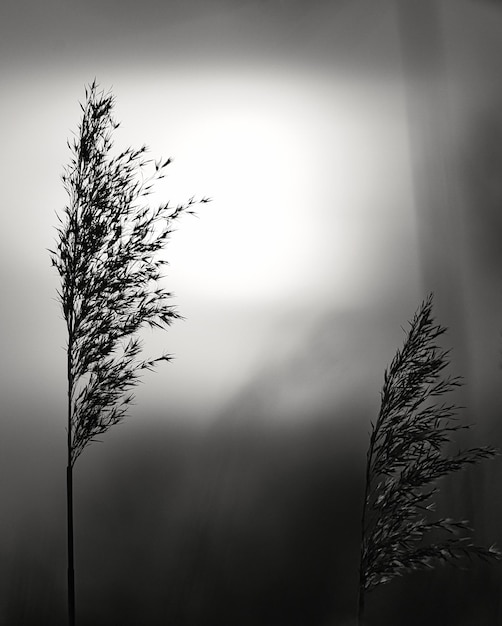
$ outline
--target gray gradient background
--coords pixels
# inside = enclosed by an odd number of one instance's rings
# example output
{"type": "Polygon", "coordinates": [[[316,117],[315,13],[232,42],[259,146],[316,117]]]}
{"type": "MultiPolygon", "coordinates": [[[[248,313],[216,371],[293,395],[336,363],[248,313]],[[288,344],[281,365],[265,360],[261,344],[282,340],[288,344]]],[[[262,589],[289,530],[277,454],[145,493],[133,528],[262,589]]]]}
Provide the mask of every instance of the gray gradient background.
{"type": "MultiPolygon", "coordinates": [[[[202,208],[198,220],[185,219],[169,243],[169,286],[185,319],[163,335],[144,335],[147,353],[175,353],[175,362],[146,377],[129,418],[86,451],[76,466],[77,611],[82,625],[227,624],[273,626],[351,624],[355,609],[362,479],[369,421],[377,412],[383,371],[402,339],[402,328],[424,296],[434,289],[438,321],[448,326],[455,369],[468,383],[461,396],[468,419],[479,424],[468,442],[500,444],[501,373],[500,369],[502,198],[502,89],[500,73],[502,14],[500,3],[462,0],[216,1],[3,1],[0,8],[1,254],[0,625],[65,623],[65,393],[64,324],[54,298],[57,281],[45,250],[53,244],[55,217],[66,201],[59,177],[68,157],[65,140],[76,127],[84,85],[95,78],[117,97],[118,145],[148,143],[154,156],[174,156],[166,184],[157,197],[180,201],[193,194],[212,196],[213,203],[202,208]]],[[[411,576],[374,593],[369,606],[373,624],[493,624],[500,620],[500,569],[474,566],[472,570],[411,576]]],[[[481,541],[502,543],[500,496],[501,464],[499,460],[447,484],[444,499],[449,511],[472,519],[481,541]]]]}

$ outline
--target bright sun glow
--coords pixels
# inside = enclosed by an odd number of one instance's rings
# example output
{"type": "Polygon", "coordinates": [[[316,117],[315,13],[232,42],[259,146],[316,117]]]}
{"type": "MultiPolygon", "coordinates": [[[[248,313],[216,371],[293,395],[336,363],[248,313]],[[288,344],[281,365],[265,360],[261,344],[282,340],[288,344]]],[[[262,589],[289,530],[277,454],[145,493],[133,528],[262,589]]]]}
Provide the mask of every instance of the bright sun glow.
{"type": "MultiPolygon", "coordinates": [[[[274,68],[275,77],[265,71],[229,71],[220,75],[163,74],[161,69],[151,76],[130,75],[100,76],[102,86],[116,95],[116,117],[122,124],[116,135],[116,146],[149,144],[151,157],[171,156],[175,159],[152,201],[182,202],[192,195],[213,197],[213,203],[199,207],[199,220],[186,215],[164,253],[169,263],[165,287],[176,294],[173,302],[188,321],[174,325],[166,339],[151,336],[145,353],[154,355],[166,349],[176,355],[176,365],[169,369],[169,390],[164,376],[151,376],[142,406],[163,404],[167,392],[170,404],[204,405],[205,414],[246,380],[281,333],[284,315],[294,317],[294,342],[313,319],[332,309],[369,307],[414,278],[417,266],[415,230],[411,200],[406,120],[398,84],[333,78],[329,81],[299,72],[280,75],[274,68]]],[[[22,194],[12,195],[12,223],[32,241],[19,256],[16,237],[4,236],[4,253],[12,257],[43,287],[48,272],[46,249],[54,240],[53,210],[63,207],[67,199],[55,173],[69,157],[64,140],[53,140],[62,129],[74,129],[77,114],[75,80],[69,88],[54,90],[65,96],[55,107],[49,95],[42,100],[52,106],[35,118],[8,99],[1,105],[8,115],[22,114],[28,126],[26,137],[39,136],[34,159],[39,163],[30,186],[33,206],[44,205],[46,211],[27,211],[22,194]],[[40,126],[40,119],[48,119],[47,126],[40,126]],[[47,158],[44,149],[54,150],[47,158]]],[[[47,314],[56,336],[64,330],[50,297],[57,284],[54,275],[52,285],[39,296],[53,306],[47,314]]],[[[28,141],[19,146],[14,134],[6,145],[5,155],[31,149],[28,141]]],[[[50,352],[53,340],[48,333],[46,350],[50,352]]],[[[61,367],[58,352],[51,366],[61,367]]],[[[22,188],[22,178],[17,179],[12,188],[22,188]]]]}
{"type": "MultiPolygon", "coordinates": [[[[127,133],[155,139],[149,143],[153,155],[174,155],[166,181],[155,199],[170,198],[177,203],[193,195],[213,197],[213,202],[200,208],[200,221],[182,226],[169,243],[170,281],[187,296],[238,301],[278,301],[318,296],[328,288],[338,302],[356,301],[373,289],[376,271],[387,263],[392,252],[387,244],[396,228],[401,230],[411,216],[401,206],[397,208],[392,200],[407,177],[402,111],[388,104],[397,98],[386,87],[376,83],[370,106],[356,86],[328,88],[318,79],[285,76],[281,84],[262,74],[251,74],[243,79],[222,75],[214,79],[200,78],[199,89],[207,103],[202,117],[199,103],[192,98],[178,102],[171,94],[185,92],[183,78],[171,82],[169,93],[159,93],[156,103],[138,127],[131,128],[135,108],[142,105],[129,99],[129,111],[119,97],[118,111],[127,133]]],[[[145,83],[142,93],[147,98],[152,86],[145,83]]],[[[388,269],[384,273],[391,280],[388,269]]]]}

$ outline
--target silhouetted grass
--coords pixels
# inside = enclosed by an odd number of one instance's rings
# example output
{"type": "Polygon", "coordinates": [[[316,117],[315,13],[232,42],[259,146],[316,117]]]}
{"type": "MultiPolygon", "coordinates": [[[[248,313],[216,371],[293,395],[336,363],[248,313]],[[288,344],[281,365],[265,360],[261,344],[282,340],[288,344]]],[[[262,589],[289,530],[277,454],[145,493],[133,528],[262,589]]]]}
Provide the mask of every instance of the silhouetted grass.
{"type": "Polygon", "coordinates": [[[112,117],[114,97],[99,90],[95,80],[86,90],[86,102],[81,106],[82,118],[73,143],[68,143],[72,158],[62,177],[69,199],[60,222],[56,249],[50,251],[52,263],[59,272],[62,287],[58,293],[67,327],[67,377],[68,381],[67,434],[68,462],[67,468],[69,621],[72,626],[75,622],[73,563],[73,465],[85,447],[124,417],[133,399],[131,391],[144,371],[153,369],[157,362],[171,359],[168,355],[148,360],[140,360],[141,345],[138,333],[145,326],[166,328],[179,316],[170,303],[171,293],[159,285],[166,260],[159,257],[177,220],[185,213],[192,213],[193,199],[172,209],[168,203],[155,207],[148,206],[147,199],[155,182],[162,178],[170,159],[155,161],[146,158],[147,147],[128,148],[115,157],[111,153],[113,146],[112,135],[119,125],[112,117]]]}
{"type": "Polygon", "coordinates": [[[467,521],[444,518],[432,519],[437,480],[470,464],[494,457],[498,452],[490,446],[461,450],[450,457],[447,450],[452,433],[470,427],[457,422],[457,405],[436,402],[436,398],[450,392],[461,384],[460,378],[447,376],[443,373],[448,364],[448,352],[441,349],[435,342],[447,329],[433,323],[432,310],[433,299],[430,295],[414,316],[402,349],[398,350],[384,377],[380,410],[376,423],[372,425],[367,459],[365,494],[362,521],[358,618],[360,623],[363,618],[365,593],[412,570],[429,569],[440,563],[454,563],[473,554],[487,560],[499,559],[501,555],[494,546],[487,548],[474,544],[469,535],[471,529],[467,521]]]}

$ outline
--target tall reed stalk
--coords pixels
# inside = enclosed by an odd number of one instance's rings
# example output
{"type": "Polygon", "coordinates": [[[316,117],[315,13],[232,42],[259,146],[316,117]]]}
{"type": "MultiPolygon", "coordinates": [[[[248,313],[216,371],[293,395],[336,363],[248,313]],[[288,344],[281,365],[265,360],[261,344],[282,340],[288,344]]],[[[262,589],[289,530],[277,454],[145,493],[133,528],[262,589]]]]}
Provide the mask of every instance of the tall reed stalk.
{"type": "Polygon", "coordinates": [[[398,350],[389,368],[385,372],[380,411],[376,423],[372,424],[367,458],[364,502],[361,523],[361,543],[358,609],[358,624],[363,625],[366,593],[404,573],[420,569],[431,569],[439,563],[454,563],[472,554],[488,560],[501,558],[500,552],[493,546],[487,548],[474,544],[469,535],[471,529],[467,521],[448,518],[434,519],[436,484],[439,479],[466,466],[495,456],[498,452],[490,446],[461,450],[450,456],[448,452],[451,434],[470,427],[458,423],[457,405],[436,402],[436,398],[443,396],[462,384],[460,378],[443,375],[448,363],[448,352],[441,349],[435,342],[447,329],[434,324],[432,314],[432,294],[422,304],[412,320],[402,349],[398,350]]]}
{"type": "Polygon", "coordinates": [[[155,162],[146,158],[146,146],[137,149],[129,148],[112,157],[112,135],[119,125],[112,117],[114,96],[99,90],[95,80],[86,90],[81,121],[73,142],[67,142],[73,156],[62,177],[69,199],[59,223],[56,249],[50,250],[51,260],[59,273],[61,286],[58,294],[67,328],[67,489],[68,593],[68,620],[70,626],[75,625],[75,592],[73,522],[73,469],[77,459],[87,445],[123,419],[133,399],[131,391],[145,370],[152,370],[158,362],[171,360],[167,354],[151,360],[140,360],[141,344],[138,333],[146,326],[166,329],[179,316],[170,303],[171,294],[159,285],[166,260],[160,256],[176,221],[185,213],[193,213],[194,198],[172,209],[168,203],[153,208],[146,202],[155,182],[163,177],[170,159],[155,162]]]}

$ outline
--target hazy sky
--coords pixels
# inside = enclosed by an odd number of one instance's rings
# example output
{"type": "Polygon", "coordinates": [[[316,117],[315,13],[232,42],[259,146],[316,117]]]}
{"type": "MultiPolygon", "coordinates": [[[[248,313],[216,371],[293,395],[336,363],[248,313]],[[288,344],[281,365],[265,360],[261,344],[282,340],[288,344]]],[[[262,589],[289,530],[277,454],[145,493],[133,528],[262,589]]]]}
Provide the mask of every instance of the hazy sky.
{"type": "MultiPolygon", "coordinates": [[[[167,179],[152,200],[180,202],[191,196],[211,196],[213,202],[200,208],[198,219],[183,219],[165,251],[170,263],[166,283],[184,320],[165,333],[145,336],[147,354],[174,353],[175,362],[146,377],[128,423],[105,436],[104,444],[86,452],[85,471],[102,466],[107,454],[125,464],[121,449],[132,450],[134,439],[161,423],[232,423],[232,419],[287,424],[332,420],[363,451],[369,420],[376,414],[383,370],[402,341],[402,328],[430,289],[435,289],[440,322],[452,327],[451,340],[470,385],[471,402],[487,432],[500,395],[499,344],[502,304],[500,268],[502,132],[500,70],[502,12],[496,2],[463,0],[420,1],[375,0],[144,0],[3,0],[0,9],[0,173],[0,258],[1,436],[0,473],[17,479],[4,483],[6,559],[19,554],[23,528],[49,527],[51,515],[41,495],[51,482],[49,498],[62,493],[65,437],[65,327],[54,295],[58,284],[46,250],[54,244],[56,216],[67,200],[59,177],[70,156],[65,142],[77,127],[85,85],[95,79],[116,96],[117,146],[148,144],[153,157],[173,156],[167,179]]],[[[312,458],[319,443],[317,435],[307,447],[312,458]]],[[[54,508],[63,517],[62,500],[54,508]]]]}
{"type": "Polygon", "coordinates": [[[275,353],[303,339],[309,325],[332,310],[367,307],[405,287],[404,302],[416,301],[417,257],[410,191],[410,166],[398,40],[392,4],[383,3],[377,11],[372,3],[314,3],[307,10],[302,3],[169,3],[57,2],[25,8],[21,3],[8,7],[2,40],[2,122],[5,126],[2,168],[7,182],[1,195],[9,228],[2,229],[5,279],[4,332],[12,361],[3,379],[11,393],[33,382],[62,395],[64,328],[52,299],[57,282],[47,263],[46,247],[52,246],[55,215],[66,202],[59,177],[68,154],[65,141],[77,124],[84,85],[95,77],[105,89],[112,88],[117,99],[116,116],[122,123],[117,145],[147,143],[153,154],[175,157],[166,183],[154,199],[180,201],[194,194],[211,196],[214,202],[201,210],[199,220],[186,220],[172,238],[167,255],[171,263],[168,280],[180,311],[188,320],[156,340],[177,357],[175,364],[150,381],[146,394],[164,409],[164,404],[195,404],[205,414],[233,394],[233,390],[275,353]]]}

